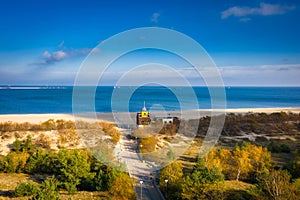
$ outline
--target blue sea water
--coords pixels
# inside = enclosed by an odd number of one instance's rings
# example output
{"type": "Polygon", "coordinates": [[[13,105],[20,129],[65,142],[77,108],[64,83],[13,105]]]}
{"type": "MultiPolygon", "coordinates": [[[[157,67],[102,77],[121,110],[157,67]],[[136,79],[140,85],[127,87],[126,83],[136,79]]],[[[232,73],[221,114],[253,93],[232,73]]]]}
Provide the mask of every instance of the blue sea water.
{"type": "MultiPolygon", "coordinates": [[[[45,113],[72,113],[72,105],[73,87],[14,87],[8,88],[4,87],[0,87],[0,114],[22,114],[45,113]]],[[[300,107],[300,87],[232,87],[225,88],[226,94],[226,100],[227,108],[251,108],[282,107],[300,107]]],[[[134,112],[139,111],[143,106],[144,101],[146,101],[146,107],[154,109],[170,111],[174,110],[189,109],[193,109],[197,107],[200,109],[211,109],[211,101],[208,89],[205,87],[192,87],[197,97],[198,106],[194,102],[189,100],[189,95],[184,98],[185,107],[181,108],[180,100],[169,88],[158,86],[146,86],[139,88],[133,92],[129,99],[129,111],[134,112]]],[[[95,110],[98,112],[112,112],[111,102],[113,91],[121,89],[108,86],[104,87],[102,86],[97,88],[95,95],[95,110]]],[[[114,111],[121,112],[128,111],[121,97],[113,102],[118,105],[114,111]]],[[[80,93],[82,100],[88,93],[89,87],[82,87],[82,93],[80,93]]],[[[83,100],[82,105],[83,111],[91,111],[83,100]]],[[[185,87],[174,87],[173,90],[186,91],[185,87]]]]}

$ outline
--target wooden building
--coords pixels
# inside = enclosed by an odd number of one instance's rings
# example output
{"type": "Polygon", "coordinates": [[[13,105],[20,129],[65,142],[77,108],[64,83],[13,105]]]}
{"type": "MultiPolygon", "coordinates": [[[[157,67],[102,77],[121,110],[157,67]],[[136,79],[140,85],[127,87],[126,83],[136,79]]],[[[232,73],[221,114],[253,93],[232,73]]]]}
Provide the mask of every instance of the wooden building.
{"type": "Polygon", "coordinates": [[[141,111],[142,112],[138,112],[136,118],[137,125],[140,127],[147,125],[148,125],[152,122],[151,121],[150,115],[146,108],[145,103],[144,101],[144,106],[141,111]]]}

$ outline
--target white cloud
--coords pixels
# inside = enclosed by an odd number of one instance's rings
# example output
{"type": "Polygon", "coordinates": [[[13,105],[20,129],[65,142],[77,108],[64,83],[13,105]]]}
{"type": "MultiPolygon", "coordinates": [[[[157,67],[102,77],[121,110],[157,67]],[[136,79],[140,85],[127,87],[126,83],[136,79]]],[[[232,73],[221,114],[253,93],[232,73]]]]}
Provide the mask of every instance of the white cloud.
{"type": "Polygon", "coordinates": [[[243,7],[235,6],[230,8],[226,10],[221,13],[221,18],[224,19],[225,19],[231,16],[239,17],[243,17],[251,15],[259,15],[263,16],[276,15],[281,15],[287,13],[287,12],[295,9],[295,6],[289,6],[285,5],[273,4],[261,3],[259,7],[243,7]]]}
{"type": "Polygon", "coordinates": [[[42,57],[46,59],[50,59],[51,58],[51,54],[47,51],[45,51],[42,55],[42,57]]]}
{"type": "Polygon", "coordinates": [[[57,51],[53,53],[52,56],[53,60],[58,61],[62,60],[66,58],[68,56],[66,52],[62,51],[57,51]]]}
{"type": "Polygon", "coordinates": [[[151,18],[151,22],[156,23],[160,22],[159,21],[160,13],[155,12],[155,13],[152,14],[151,18]]]}
{"type": "Polygon", "coordinates": [[[80,49],[70,49],[60,50],[52,52],[50,52],[46,50],[41,56],[41,57],[43,60],[39,62],[35,62],[28,65],[41,65],[39,66],[46,65],[50,65],[64,60],[71,57],[82,56],[88,55],[90,53],[96,53],[100,52],[100,49],[98,48],[84,48],[80,49]]]}
{"type": "Polygon", "coordinates": [[[36,65],[40,65],[51,64],[58,61],[65,60],[63,59],[67,58],[68,54],[65,52],[61,50],[59,51],[52,52],[46,51],[44,52],[41,57],[42,57],[43,61],[37,63],[33,63],[36,65]]]}

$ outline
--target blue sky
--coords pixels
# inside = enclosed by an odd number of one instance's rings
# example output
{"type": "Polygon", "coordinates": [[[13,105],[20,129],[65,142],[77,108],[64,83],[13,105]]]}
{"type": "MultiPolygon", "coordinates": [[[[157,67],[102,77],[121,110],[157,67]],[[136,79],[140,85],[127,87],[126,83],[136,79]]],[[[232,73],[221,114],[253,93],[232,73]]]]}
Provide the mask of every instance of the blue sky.
{"type": "MultiPolygon", "coordinates": [[[[215,0],[211,1],[191,0],[158,0],[116,1],[66,0],[45,0],[41,1],[29,0],[2,0],[0,4],[0,85],[72,85],[77,72],[83,60],[92,49],[104,40],[120,32],[135,28],[152,26],[172,29],[186,34],[202,45],[212,58],[218,67],[226,85],[284,86],[300,86],[300,11],[300,4],[298,0],[267,0],[263,1],[253,0],[249,1],[241,0],[215,0]]],[[[130,60],[153,56],[154,55],[138,54],[128,59],[124,59],[125,65],[130,65],[130,60]]],[[[104,84],[114,84],[114,76],[104,84]]],[[[164,55],[160,55],[161,62],[170,57],[164,55]]],[[[125,67],[117,72],[129,69],[125,67]]],[[[178,65],[183,64],[179,60],[178,65]]]]}

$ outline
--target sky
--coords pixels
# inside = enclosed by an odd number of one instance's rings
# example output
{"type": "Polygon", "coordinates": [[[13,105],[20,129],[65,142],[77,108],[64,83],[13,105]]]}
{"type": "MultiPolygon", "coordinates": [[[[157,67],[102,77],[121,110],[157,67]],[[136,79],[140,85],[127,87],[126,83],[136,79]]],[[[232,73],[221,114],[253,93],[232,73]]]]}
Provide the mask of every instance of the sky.
{"type": "MultiPolygon", "coordinates": [[[[171,29],[182,33],[192,38],[202,46],[217,66],[225,85],[232,86],[300,86],[300,2],[296,0],[205,0],[130,0],[126,1],[58,0],[1,0],[0,8],[0,85],[73,85],[76,76],[87,55],[96,49],[95,47],[114,35],[127,30],[144,27],[157,27],[171,29]]],[[[159,62],[182,67],[182,72],[193,85],[202,85],[192,73],[193,69],[174,55],[159,51],[147,51],[132,53],[119,59],[111,67],[103,85],[114,85],[122,73],[129,71],[135,60],[151,62],[151,58],[156,57],[159,62]]],[[[164,76],[157,72],[156,76],[164,76]]]]}

